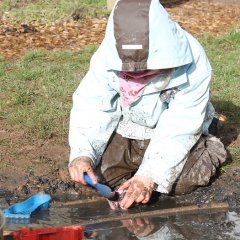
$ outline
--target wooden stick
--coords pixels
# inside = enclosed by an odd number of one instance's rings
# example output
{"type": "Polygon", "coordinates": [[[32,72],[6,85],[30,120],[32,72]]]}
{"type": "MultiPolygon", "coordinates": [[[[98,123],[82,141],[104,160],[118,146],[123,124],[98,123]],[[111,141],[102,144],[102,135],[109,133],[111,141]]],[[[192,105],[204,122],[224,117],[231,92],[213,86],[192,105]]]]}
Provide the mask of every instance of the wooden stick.
{"type": "Polygon", "coordinates": [[[136,218],[151,217],[171,216],[179,214],[206,213],[211,214],[209,213],[223,212],[229,209],[229,205],[227,202],[221,203],[216,203],[212,202],[212,203],[202,205],[202,206],[195,205],[179,207],[166,209],[162,209],[144,212],[130,214],[126,213],[119,216],[110,216],[106,218],[102,218],[94,220],[87,220],[82,222],[83,225],[100,223],[112,221],[116,221],[130,219],[136,218]]]}

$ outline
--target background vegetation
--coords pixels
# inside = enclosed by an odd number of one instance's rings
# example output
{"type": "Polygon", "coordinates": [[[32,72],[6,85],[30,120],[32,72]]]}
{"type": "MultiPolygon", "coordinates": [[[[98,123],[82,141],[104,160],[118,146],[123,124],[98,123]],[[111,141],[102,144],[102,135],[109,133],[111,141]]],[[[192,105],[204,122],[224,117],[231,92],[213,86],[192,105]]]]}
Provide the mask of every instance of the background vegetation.
{"type": "MultiPolygon", "coordinates": [[[[71,107],[71,96],[88,68],[90,58],[97,46],[89,45],[77,52],[72,52],[37,50],[29,52],[16,61],[8,60],[0,58],[0,79],[1,97],[0,116],[8,127],[21,128],[25,129],[27,138],[31,141],[38,138],[45,139],[53,137],[67,139],[69,114],[71,107]]],[[[239,143],[235,142],[236,138],[239,133],[240,119],[240,66],[240,31],[234,30],[226,34],[219,36],[203,36],[198,38],[204,46],[209,57],[213,68],[212,94],[212,98],[217,111],[228,116],[228,122],[223,126],[224,134],[229,135],[229,149],[234,159],[240,161],[240,148],[239,143]]],[[[48,23],[57,20],[66,18],[70,16],[74,10],[84,8],[88,9],[88,17],[108,15],[105,0],[84,0],[78,1],[56,0],[2,0],[0,3],[0,14],[11,21],[21,22],[23,21],[30,22],[35,21],[48,23]]]]}
{"type": "Polygon", "coordinates": [[[71,1],[65,0],[0,0],[0,15],[3,15],[8,18],[15,22],[26,22],[30,23],[35,21],[40,22],[49,23],[57,20],[64,19],[70,16],[74,11],[79,10],[79,11],[87,9],[89,14],[85,15],[84,13],[84,17],[89,17],[89,18],[97,16],[102,16],[107,15],[106,0],[75,0],[71,1]]]}

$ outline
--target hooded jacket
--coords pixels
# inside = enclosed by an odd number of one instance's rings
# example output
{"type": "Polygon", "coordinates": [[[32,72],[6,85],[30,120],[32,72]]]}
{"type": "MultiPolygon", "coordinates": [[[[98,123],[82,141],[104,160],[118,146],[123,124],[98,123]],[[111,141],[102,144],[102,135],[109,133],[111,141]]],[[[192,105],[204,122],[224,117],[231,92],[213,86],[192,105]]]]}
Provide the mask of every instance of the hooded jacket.
{"type": "Polygon", "coordinates": [[[70,156],[70,162],[78,156],[87,156],[92,159],[94,166],[98,165],[111,135],[115,131],[125,137],[135,139],[151,139],[141,165],[135,175],[151,177],[158,186],[157,191],[164,193],[169,193],[173,184],[180,174],[188,156],[190,150],[198,140],[202,133],[206,133],[214,115],[214,110],[209,101],[210,92],[209,88],[211,76],[211,67],[203,48],[195,38],[184,30],[175,22],[171,20],[168,14],[158,0],[118,0],[115,5],[108,20],[105,36],[100,46],[92,57],[89,69],[73,96],[73,105],[70,117],[69,141],[71,149],[70,156]],[[146,85],[141,96],[129,106],[123,107],[120,103],[118,71],[142,71],[148,69],[163,69],[162,73],[146,85]]]}

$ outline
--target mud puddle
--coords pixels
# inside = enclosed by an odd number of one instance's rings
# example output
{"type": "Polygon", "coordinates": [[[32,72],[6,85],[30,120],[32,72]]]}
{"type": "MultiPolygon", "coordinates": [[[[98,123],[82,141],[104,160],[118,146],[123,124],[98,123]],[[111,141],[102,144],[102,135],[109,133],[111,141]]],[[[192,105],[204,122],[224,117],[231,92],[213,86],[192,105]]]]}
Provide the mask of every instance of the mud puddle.
{"type": "Polygon", "coordinates": [[[14,230],[26,227],[30,228],[51,227],[78,225],[83,225],[84,231],[85,239],[119,239],[123,240],[138,239],[169,239],[173,240],[178,239],[222,239],[231,240],[240,239],[240,210],[226,212],[222,211],[209,213],[185,214],[178,214],[167,217],[150,216],[111,221],[105,219],[113,217],[120,217],[125,213],[134,214],[161,209],[179,207],[179,204],[173,199],[166,199],[144,206],[140,205],[128,210],[124,210],[112,211],[104,200],[95,203],[81,204],[69,207],[57,207],[53,205],[49,210],[39,213],[29,220],[8,220],[5,229],[10,230],[14,230]],[[106,220],[99,223],[102,219],[106,220]]]}

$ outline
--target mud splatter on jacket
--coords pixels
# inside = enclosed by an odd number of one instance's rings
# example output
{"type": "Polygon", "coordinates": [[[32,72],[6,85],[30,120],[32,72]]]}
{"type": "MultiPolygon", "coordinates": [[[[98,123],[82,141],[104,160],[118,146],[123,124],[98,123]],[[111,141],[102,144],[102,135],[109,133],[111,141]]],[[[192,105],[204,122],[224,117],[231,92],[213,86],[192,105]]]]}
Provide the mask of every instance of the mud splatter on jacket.
{"type": "Polygon", "coordinates": [[[70,122],[69,140],[71,149],[70,162],[78,156],[87,156],[91,158],[95,167],[99,162],[111,135],[115,131],[124,137],[136,139],[152,139],[145,153],[143,161],[136,174],[151,177],[158,186],[158,192],[168,193],[171,189],[173,183],[179,175],[187,158],[189,151],[198,140],[203,132],[207,133],[207,129],[214,115],[214,110],[209,101],[209,87],[211,76],[211,67],[203,48],[195,38],[170,19],[167,13],[158,0],[120,0],[116,4],[109,18],[104,40],[92,58],[89,69],[73,96],[73,107],[71,111],[70,122]],[[173,69],[173,71],[165,71],[149,83],[145,88],[141,97],[129,106],[123,108],[120,104],[119,93],[119,80],[117,75],[118,71],[134,71],[148,69],[173,69]]]}

